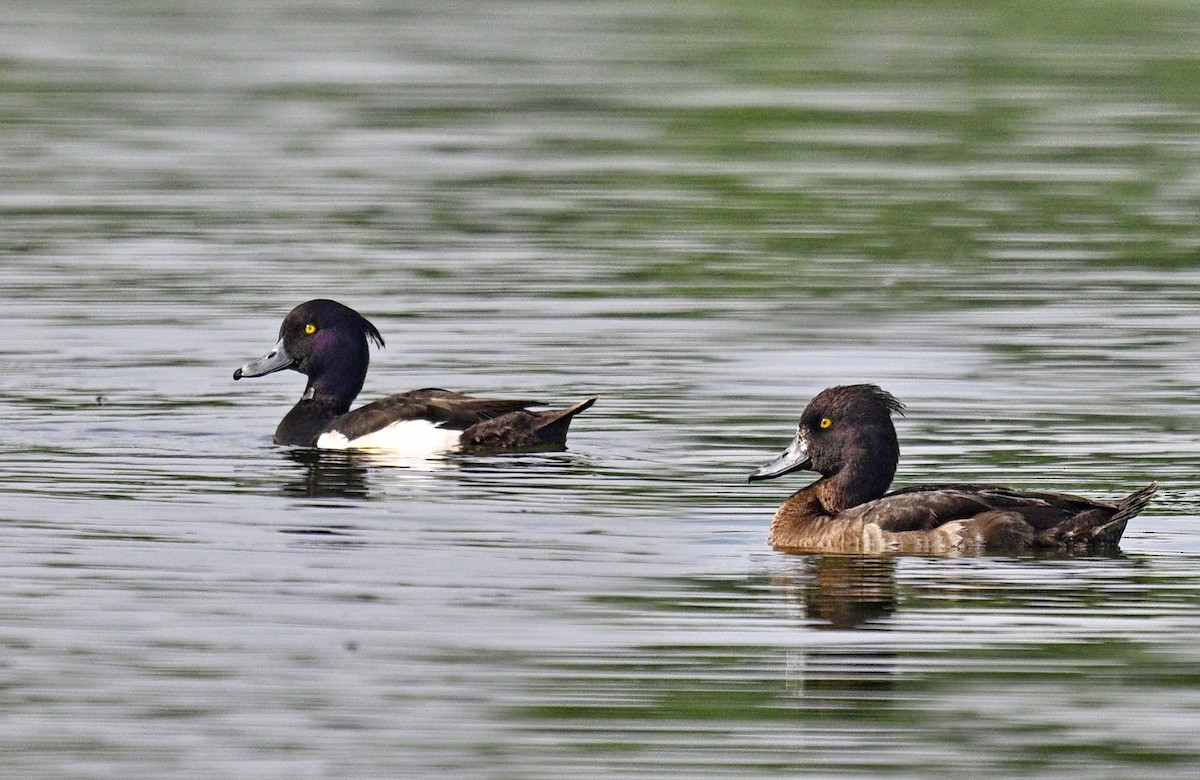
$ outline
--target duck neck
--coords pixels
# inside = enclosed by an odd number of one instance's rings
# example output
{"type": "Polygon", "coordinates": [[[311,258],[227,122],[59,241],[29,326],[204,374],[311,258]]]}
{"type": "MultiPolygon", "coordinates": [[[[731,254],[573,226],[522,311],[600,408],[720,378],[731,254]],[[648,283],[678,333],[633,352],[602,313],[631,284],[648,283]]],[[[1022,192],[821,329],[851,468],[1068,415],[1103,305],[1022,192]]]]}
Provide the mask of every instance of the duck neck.
{"type": "Polygon", "coordinates": [[[881,458],[868,460],[852,461],[835,473],[824,477],[810,486],[825,513],[832,516],[851,508],[884,496],[893,479],[899,453],[886,452],[881,458]]]}
{"type": "Polygon", "coordinates": [[[310,378],[298,407],[306,402],[311,402],[336,415],[345,414],[349,409],[351,404],[361,390],[366,375],[360,376],[356,380],[349,378],[345,375],[327,374],[310,378]]]}
{"type": "Polygon", "coordinates": [[[315,446],[317,439],[327,426],[342,413],[337,412],[322,400],[310,398],[307,394],[287,413],[276,429],[274,440],[276,444],[302,446],[315,446]]]}
{"type": "Polygon", "coordinates": [[[281,421],[276,431],[274,439],[277,444],[305,446],[315,446],[317,439],[329,424],[348,411],[362,384],[362,380],[346,382],[328,381],[324,376],[310,377],[303,396],[281,421]]]}

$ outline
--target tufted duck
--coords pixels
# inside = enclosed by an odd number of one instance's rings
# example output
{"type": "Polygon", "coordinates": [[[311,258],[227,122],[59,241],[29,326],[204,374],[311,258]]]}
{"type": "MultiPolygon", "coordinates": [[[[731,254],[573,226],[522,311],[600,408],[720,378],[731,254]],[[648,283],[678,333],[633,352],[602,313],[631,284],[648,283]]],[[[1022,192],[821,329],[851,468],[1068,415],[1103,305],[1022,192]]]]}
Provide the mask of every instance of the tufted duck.
{"type": "Polygon", "coordinates": [[[768,540],[777,549],[872,553],[893,551],[938,553],[1039,548],[1084,549],[1118,545],[1128,520],[1143,511],[1158,486],[1151,484],[1112,504],[1061,493],[1019,490],[976,484],[950,484],[909,487],[886,494],[899,461],[899,447],[891,413],[903,413],[904,407],[895,397],[872,384],[831,387],[816,395],[802,413],[796,437],[782,455],[750,474],[750,481],[774,478],[801,469],[817,472],[821,478],[792,495],[775,513],[768,540]]]}
{"type": "Polygon", "coordinates": [[[500,450],[564,444],[572,418],[596,402],[592,397],[564,410],[530,411],[525,407],[540,405],[537,401],[476,398],[440,389],[425,389],[392,395],[349,412],[350,405],[362,388],[369,364],[369,340],[381,348],[385,342],[376,327],[354,310],[332,300],[316,299],[297,306],[284,318],[276,345],[268,354],[234,371],[234,379],[262,376],[285,369],[293,369],[309,377],[301,399],[282,420],[274,434],[274,443],[331,449],[370,448],[396,450],[415,455],[457,450],[500,450]]]}

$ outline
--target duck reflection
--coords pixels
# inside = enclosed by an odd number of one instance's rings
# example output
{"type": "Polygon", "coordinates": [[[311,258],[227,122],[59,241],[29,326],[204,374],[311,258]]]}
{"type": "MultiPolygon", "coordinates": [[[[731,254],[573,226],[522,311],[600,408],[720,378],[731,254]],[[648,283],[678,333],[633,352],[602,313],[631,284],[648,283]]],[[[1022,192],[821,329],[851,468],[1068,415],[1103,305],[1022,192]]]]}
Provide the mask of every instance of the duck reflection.
{"type": "MultiPolygon", "coordinates": [[[[830,554],[806,556],[799,562],[797,576],[782,578],[787,591],[802,605],[804,617],[811,628],[821,630],[857,630],[887,628],[887,620],[897,609],[896,558],[830,554]]],[[[788,653],[786,675],[788,687],[818,709],[864,706],[879,706],[895,685],[897,652],[891,648],[874,642],[867,644],[850,638],[835,644],[816,642],[810,647],[788,653]]]]}
{"type": "Polygon", "coordinates": [[[891,557],[877,557],[846,555],[818,555],[805,558],[802,566],[798,595],[803,601],[805,614],[817,628],[836,629],[855,629],[889,616],[896,611],[896,560],[891,557]]]}
{"type": "Polygon", "coordinates": [[[287,495],[308,497],[361,498],[370,497],[367,482],[367,468],[350,453],[339,451],[324,451],[312,448],[294,448],[285,451],[285,457],[299,466],[293,477],[282,484],[282,490],[287,495]]]}
{"type": "Polygon", "coordinates": [[[283,484],[282,489],[286,494],[315,498],[371,498],[369,474],[377,479],[382,473],[402,475],[406,478],[416,476],[423,477],[433,472],[457,467],[457,462],[448,458],[412,457],[388,451],[366,450],[333,450],[314,448],[294,448],[285,451],[285,457],[302,467],[295,478],[283,484]]]}

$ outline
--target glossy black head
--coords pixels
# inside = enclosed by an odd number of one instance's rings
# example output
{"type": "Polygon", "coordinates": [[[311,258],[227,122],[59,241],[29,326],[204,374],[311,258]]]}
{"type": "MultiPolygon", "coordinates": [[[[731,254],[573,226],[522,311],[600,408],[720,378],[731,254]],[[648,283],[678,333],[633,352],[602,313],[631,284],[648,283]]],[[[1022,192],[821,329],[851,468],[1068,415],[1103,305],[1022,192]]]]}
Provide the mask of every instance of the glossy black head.
{"type": "Polygon", "coordinates": [[[278,342],[267,355],[235,371],[234,379],[262,376],[282,369],[293,369],[310,377],[304,398],[320,396],[347,407],[361,389],[369,363],[369,340],[382,348],[384,341],[378,330],[356,311],[332,300],[316,299],[299,305],[288,314],[281,325],[278,342]]]}
{"type": "Polygon", "coordinates": [[[795,438],[782,455],[752,473],[749,480],[769,479],[800,469],[814,471],[826,478],[840,477],[845,489],[854,492],[856,502],[882,496],[894,476],[899,456],[899,447],[891,415],[903,412],[905,406],[893,396],[874,385],[861,384],[835,387],[824,390],[811,400],[802,414],[795,438]]]}

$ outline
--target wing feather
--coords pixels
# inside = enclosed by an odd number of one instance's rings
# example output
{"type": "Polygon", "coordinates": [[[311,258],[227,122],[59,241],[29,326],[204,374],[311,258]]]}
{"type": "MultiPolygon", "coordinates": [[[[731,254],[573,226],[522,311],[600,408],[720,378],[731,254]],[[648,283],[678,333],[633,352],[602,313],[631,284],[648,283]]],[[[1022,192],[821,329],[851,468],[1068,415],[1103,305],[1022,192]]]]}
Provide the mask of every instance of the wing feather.
{"type": "Polygon", "coordinates": [[[326,431],[337,431],[351,441],[400,421],[423,420],[438,424],[447,429],[462,431],[481,422],[531,406],[538,405],[537,401],[527,400],[479,398],[432,387],[389,396],[344,414],[327,426],[326,431]]]}
{"type": "Polygon", "coordinates": [[[897,490],[881,498],[850,509],[841,514],[859,518],[865,523],[874,523],[883,530],[893,532],[929,530],[950,522],[968,520],[986,512],[999,511],[1017,513],[1035,529],[1042,530],[1084,511],[1112,506],[1069,494],[1018,490],[994,486],[963,483],[921,486],[897,490]]]}

